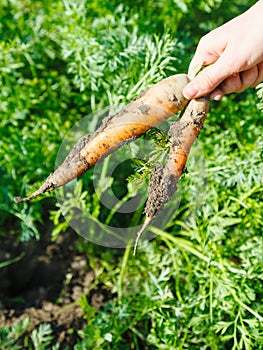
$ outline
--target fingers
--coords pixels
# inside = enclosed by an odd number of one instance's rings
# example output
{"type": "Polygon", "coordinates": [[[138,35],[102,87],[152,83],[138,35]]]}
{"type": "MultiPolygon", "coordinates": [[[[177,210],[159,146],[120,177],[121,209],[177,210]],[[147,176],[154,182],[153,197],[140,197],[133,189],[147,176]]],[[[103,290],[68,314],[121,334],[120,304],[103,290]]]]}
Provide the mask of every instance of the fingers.
{"type": "Polygon", "coordinates": [[[202,37],[199,42],[194,55],[191,61],[189,66],[188,73],[190,74],[195,71],[196,67],[197,67],[201,64],[203,64],[203,66],[207,66],[212,64],[216,62],[223,52],[225,48],[225,43],[223,42],[216,36],[217,30],[214,30],[202,37]]]}
{"type": "Polygon", "coordinates": [[[235,67],[233,67],[225,61],[224,54],[222,54],[215,63],[205,68],[185,87],[183,91],[184,96],[189,99],[193,98],[197,98],[209,93],[214,90],[224,80],[229,76],[235,74],[235,67]]]}
{"type": "Polygon", "coordinates": [[[211,66],[206,68],[201,72],[198,75],[192,82],[185,87],[183,92],[185,97],[189,99],[193,98],[197,98],[206,94],[210,93],[210,98],[219,101],[225,94],[229,94],[234,92],[239,93],[245,90],[250,87],[254,87],[258,85],[263,79],[263,62],[262,62],[255,66],[239,73],[234,73],[229,76],[228,69],[230,73],[235,69],[228,66],[226,70],[222,69],[218,72],[218,63],[219,59],[216,63],[211,66]]]}
{"type": "Polygon", "coordinates": [[[228,94],[234,92],[238,93],[243,91],[249,87],[253,86],[256,81],[258,77],[258,70],[257,66],[254,67],[249,69],[245,71],[238,74],[236,74],[226,79],[220,84],[220,88],[221,90],[224,94],[228,94]]]}
{"type": "Polygon", "coordinates": [[[234,75],[226,79],[213,91],[212,91],[210,95],[211,99],[219,101],[223,96],[223,95],[233,93],[233,92],[238,93],[245,91],[248,87],[256,87],[259,83],[263,81],[263,62],[254,67],[238,74],[234,74],[234,75]]]}
{"type": "Polygon", "coordinates": [[[255,87],[260,83],[263,81],[263,62],[259,63],[257,66],[258,72],[258,76],[253,85],[251,85],[251,87],[255,87]]]}
{"type": "Polygon", "coordinates": [[[215,90],[210,93],[210,98],[211,100],[220,101],[224,95],[223,91],[219,88],[216,88],[215,90]]]}

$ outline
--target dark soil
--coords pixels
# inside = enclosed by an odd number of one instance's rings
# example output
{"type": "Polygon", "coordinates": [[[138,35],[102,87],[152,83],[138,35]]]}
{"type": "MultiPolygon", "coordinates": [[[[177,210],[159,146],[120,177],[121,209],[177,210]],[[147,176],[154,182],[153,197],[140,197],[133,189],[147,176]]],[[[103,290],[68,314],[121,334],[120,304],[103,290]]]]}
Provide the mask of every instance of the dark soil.
{"type": "Polygon", "coordinates": [[[85,320],[81,309],[77,302],[83,293],[87,294],[91,305],[97,308],[101,307],[104,299],[102,291],[94,290],[90,293],[89,288],[95,277],[93,272],[89,266],[87,257],[78,253],[74,247],[77,237],[76,233],[69,231],[60,235],[56,241],[52,243],[49,235],[42,235],[40,241],[33,240],[27,243],[14,243],[14,239],[6,238],[1,238],[0,255],[1,262],[19,255],[22,251],[26,254],[21,260],[6,267],[0,269],[0,327],[12,325],[26,317],[30,318],[30,332],[40,324],[44,322],[51,323],[53,333],[62,346],[67,346],[70,350],[77,341],[77,331],[85,326],[85,320]]]}

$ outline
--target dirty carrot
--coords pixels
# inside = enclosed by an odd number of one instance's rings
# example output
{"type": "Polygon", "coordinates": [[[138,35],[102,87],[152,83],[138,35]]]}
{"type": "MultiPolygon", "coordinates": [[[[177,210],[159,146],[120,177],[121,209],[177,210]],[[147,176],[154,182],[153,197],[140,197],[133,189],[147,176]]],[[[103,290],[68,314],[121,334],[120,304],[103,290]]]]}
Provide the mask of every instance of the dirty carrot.
{"type": "Polygon", "coordinates": [[[209,109],[209,97],[207,96],[195,100],[191,100],[188,104],[179,120],[170,124],[169,133],[171,140],[171,145],[169,154],[166,161],[165,166],[158,164],[154,167],[150,177],[150,181],[148,189],[148,200],[147,200],[144,213],[146,215],[144,224],[137,235],[134,247],[134,255],[140,238],[140,237],[145,228],[150,224],[166,203],[172,198],[177,188],[177,183],[185,168],[186,163],[191,147],[201,131],[209,109]]]}
{"type": "Polygon", "coordinates": [[[14,201],[18,203],[28,201],[46,192],[64,185],[70,181],[80,176],[102,159],[112,152],[126,143],[142,135],[149,129],[158,125],[185,107],[188,101],[183,95],[182,91],[189,81],[187,74],[177,74],[161,81],[151,87],[140,95],[117,114],[108,117],[104,119],[101,125],[94,134],[82,137],[73,148],[62,164],[52,173],[48,177],[39,189],[27,198],[14,197],[14,201]]]}

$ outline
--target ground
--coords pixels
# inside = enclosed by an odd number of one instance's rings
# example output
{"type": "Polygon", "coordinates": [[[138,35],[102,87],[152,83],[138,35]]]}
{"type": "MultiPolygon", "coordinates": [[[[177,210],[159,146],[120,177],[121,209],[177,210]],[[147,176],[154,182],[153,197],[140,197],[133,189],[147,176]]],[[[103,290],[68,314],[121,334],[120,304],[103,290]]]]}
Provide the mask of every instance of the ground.
{"type": "Polygon", "coordinates": [[[87,257],[78,253],[75,248],[74,242],[77,238],[76,233],[70,231],[61,234],[55,242],[50,242],[50,234],[43,235],[40,241],[33,240],[27,243],[18,243],[14,245],[14,240],[9,238],[3,239],[1,243],[0,254],[1,261],[18,255],[22,251],[27,254],[18,262],[1,269],[0,270],[0,327],[11,325],[28,316],[31,320],[29,332],[41,323],[46,322],[51,323],[53,333],[62,346],[67,345],[70,349],[76,343],[77,337],[77,330],[82,329],[85,325],[85,320],[81,309],[77,302],[80,297],[83,293],[87,294],[91,305],[98,308],[102,305],[104,297],[102,292],[97,289],[90,291],[90,286],[95,277],[93,272],[89,266],[87,257]]]}

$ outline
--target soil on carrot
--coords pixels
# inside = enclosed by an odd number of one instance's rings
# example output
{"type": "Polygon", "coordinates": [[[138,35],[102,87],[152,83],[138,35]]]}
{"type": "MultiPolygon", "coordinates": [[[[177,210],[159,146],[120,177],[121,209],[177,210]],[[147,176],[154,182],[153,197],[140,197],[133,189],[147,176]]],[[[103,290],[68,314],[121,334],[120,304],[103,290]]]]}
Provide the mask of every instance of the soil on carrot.
{"type": "Polygon", "coordinates": [[[16,256],[21,252],[25,252],[25,256],[20,261],[0,269],[0,327],[12,325],[28,316],[30,320],[29,333],[40,324],[46,322],[50,323],[55,337],[61,344],[71,348],[77,341],[77,331],[85,326],[85,320],[81,309],[77,302],[84,292],[88,297],[91,305],[97,308],[101,307],[105,298],[105,292],[101,290],[89,290],[91,284],[95,279],[94,273],[88,264],[87,257],[78,253],[74,247],[77,236],[74,232],[69,231],[60,235],[56,241],[52,243],[49,235],[42,235],[40,241],[32,241],[23,244],[19,243],[14,244],[14,240],[1,238],[0,261],[16,256]]]}
{"type": "Polygon", "coordinates": [[[157,164],[154,168],[150,176],[150,181],[148,189],[148,199],[146,203],[145,209],[145,213],[147,217],[154,218],[156,215],[171,198],[175,191],[176,187],[171,180],[172,180],[169,175],[170,174],[164,175],[164,168],[161,164],[157,164]]]}

